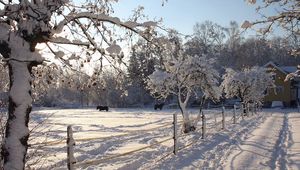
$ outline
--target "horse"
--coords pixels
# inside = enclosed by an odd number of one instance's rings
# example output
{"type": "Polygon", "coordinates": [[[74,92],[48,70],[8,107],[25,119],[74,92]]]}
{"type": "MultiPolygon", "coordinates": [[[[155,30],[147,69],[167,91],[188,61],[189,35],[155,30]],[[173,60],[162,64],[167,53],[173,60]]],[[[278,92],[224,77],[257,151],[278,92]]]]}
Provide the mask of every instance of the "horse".
{"type": "Polygon", "coordinates": [[[154,107],[155,110],[160,109],[161,111],[164,105],[164,103],[159,103],[161,104],[155,104],[154,107]]]}
{"type": "Polygon", "coordinates": [[[108,111],[109,109],[109,107],[107,106],[97,106],[96,109],[100,111],[104,110],[108,111]]]}

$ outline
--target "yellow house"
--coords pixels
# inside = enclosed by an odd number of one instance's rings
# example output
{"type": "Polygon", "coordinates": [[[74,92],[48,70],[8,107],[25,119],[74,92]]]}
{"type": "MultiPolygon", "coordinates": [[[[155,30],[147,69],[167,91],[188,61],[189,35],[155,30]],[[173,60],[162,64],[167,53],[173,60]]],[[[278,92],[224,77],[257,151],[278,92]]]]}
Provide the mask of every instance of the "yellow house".
{"type": "Polygon", "coordinates": [[[299,87],[300,82],[298,81],[292,80],[284,81],[287,74],[294,72],[297,70],[297,66],[279,66],[277,65],[273,62],[269,62],[263,67],[266,67],[268,71],[275,73],[273,77],[276,86],[275,89],[269,89],[265,92],[267,93],[264,99],[264,105],[268,107],[278,105],[276,106],[281,105],[285,107],[293,107],[297,105],[297,101],[299,101],[300,97],[300,85],[299,87]]]}

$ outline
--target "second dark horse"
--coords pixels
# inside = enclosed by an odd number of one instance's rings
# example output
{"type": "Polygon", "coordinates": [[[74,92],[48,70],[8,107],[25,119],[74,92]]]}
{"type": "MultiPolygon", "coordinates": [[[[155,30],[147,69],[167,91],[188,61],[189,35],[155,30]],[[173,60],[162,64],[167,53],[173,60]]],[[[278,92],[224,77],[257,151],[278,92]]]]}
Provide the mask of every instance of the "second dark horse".
{"type": "Polygon", "coordinates": [[[104,110],[108,111],[109,110],[108,106],[97,106],[97,108],[96,109],[100,111],[104,110]]]}
{"type": "Polygon", "coordinates": [[[164,103],[160,103],[162,104],[155,104],[154,107],[155,110],[160,109],[161,111],[164,105],[164,103]]]}

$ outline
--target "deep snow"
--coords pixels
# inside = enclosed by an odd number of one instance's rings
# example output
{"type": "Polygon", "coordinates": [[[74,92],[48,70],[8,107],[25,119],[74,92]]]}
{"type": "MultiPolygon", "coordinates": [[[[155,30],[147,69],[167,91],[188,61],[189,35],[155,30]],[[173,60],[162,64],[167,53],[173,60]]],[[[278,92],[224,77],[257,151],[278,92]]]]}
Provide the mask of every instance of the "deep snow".
{"type": "MultiPolygon", "coordinates": [[[[220,122],[221,118],[221,109],[203,111],[208,117],[208,134],[206,139],[201,139],[201,120],[198,124],[197,131],[179,138],[179,151],[177,155],[172,154],[173,148],[173,140],[167,140],[173,137],[172,114],[180,111],[174,109],[158,111],[150,109],[112,109],[108,112],[100,112],[93,108],[81,109],[56,109],[38,108],[33,111],[32,116],[31,128],[35,127],[30,140],[31,147],[29,155],[28,167],[40,169],[66,169],[66,130],[68,125],[73,125],[74,137],[76,142],[75,151],[75,157],[80,165],[76,169],[276,169],[300,169],[300,114],[293,110],[267,110],[246,118],[242,121],[240,117],[237,124],[232,124],[232,110],[226,110],[226,129],[222,131],[220,122]],[[131,154],[125,153],[149,146],[153,146],[131,154]],[[112,159],[104,160],[108,157],[113,157],[120,154],[126,154],[112,159]],[[55,141],[46,146],[38,143],[55,141]],[[84,161],[97,161],[84,166],[84,161]],[[41,126],[35,126],[39,122],[43,122],[41,126]],[[160,144],[164,140],[168,141],[160,144]],[[51,114],[50,118],[46,117],[51,114]]],[[[192,109],[191,112],[198,114],[198,109],[192,109]]],[[[181,121],[181,115],[178,115],[179,121],[181,121]]],[[[180,128],[178,134],[182,133],[180,128]]]]}

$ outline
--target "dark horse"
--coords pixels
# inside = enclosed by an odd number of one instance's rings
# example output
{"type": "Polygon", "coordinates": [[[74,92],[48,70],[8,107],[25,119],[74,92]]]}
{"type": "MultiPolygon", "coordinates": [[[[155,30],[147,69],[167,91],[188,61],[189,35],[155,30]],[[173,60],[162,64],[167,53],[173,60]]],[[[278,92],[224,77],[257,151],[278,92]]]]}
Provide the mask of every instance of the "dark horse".
{"type": "Polygon", "coordinates": [[[164,105],[164,103],[160,103],[162,104],[155,104],[154,107],[155,110],[160,109],[161,111],[164,105]]]}
{"type": "Polygon", "coordinates": [[[109,107],[107,106],[97,106],[97,108],[96,109],[100,111],[104,110],[108,111],[109,109],[109,107]]]}

